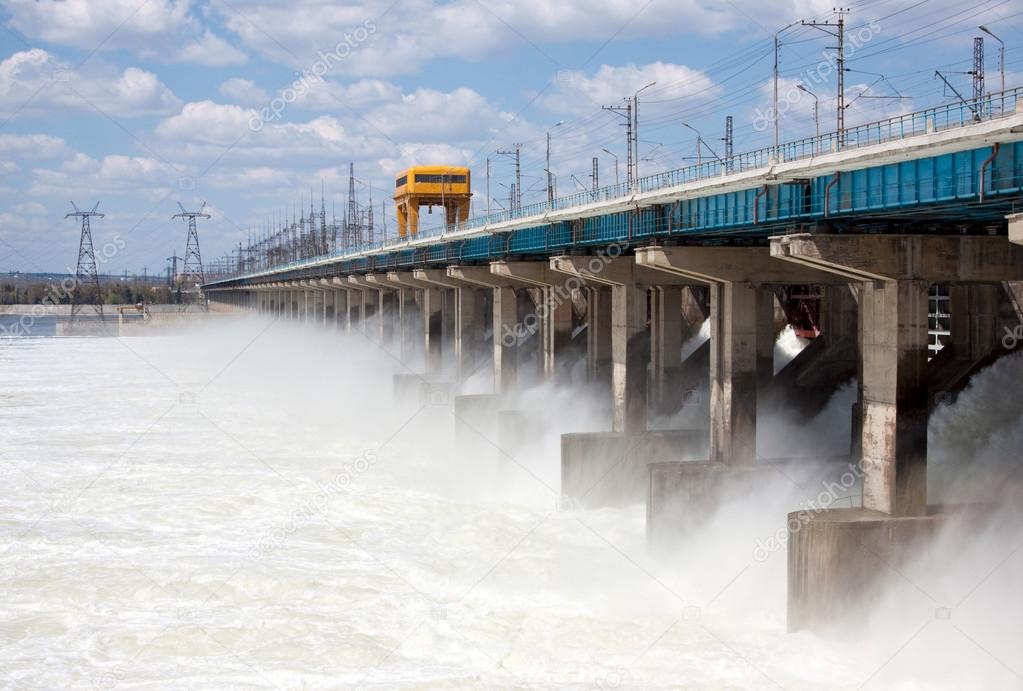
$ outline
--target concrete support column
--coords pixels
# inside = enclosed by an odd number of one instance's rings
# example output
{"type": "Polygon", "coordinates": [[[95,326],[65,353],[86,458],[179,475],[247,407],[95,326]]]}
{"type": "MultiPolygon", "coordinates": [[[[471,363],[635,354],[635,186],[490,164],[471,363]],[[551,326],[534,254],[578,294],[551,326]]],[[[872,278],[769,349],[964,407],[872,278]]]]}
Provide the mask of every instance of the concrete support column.
{"type": "Polygon", "coordinates": [[[458,378],[461,382],[475,372],[482,355],[480,351],[485,327],[485,304],[486,290],[468,285],[456,289],[455,294],[456,308],[455,306],[456,319],[455,360],[458,367],[458,378]]]}
{"type": "Polygon", "coordinates": [[[322,324],[324,320],[325,306],[325,296],[322,290],[317,287],[311,290],[312,304],[312,312],[310,316],[310,322],[318,324],[322,324]]]}
{"type": "Polygon", "coordinates": [[[442,362],[457,363],[455,358],[457,335],[457,288],[442,288],[440,297],[441,301],[441,336],[442,362]]]}
{"type": "MultiPolygon", "coordinates": [[[[757,295],[764,292],[747,283],[723,282],[711,285],[711,354],[710,358],[711,382],[711,411],[710,461],[735,465],[750,465],[756,462],[756,433],[758,338],[758,303],[767,302],[757,295]]],[[[773,319],[773,304],[770,313],[773,319]]]]}
{"type": "MultiPolygon", "coordinates": [[[[335,298],[335,321],[338,328],[347,333],[349,328],[349,300],[347,291],[334,287],[335,298]]],[[[332,283],[337,280],[332,278],[332,283]]]]}
{"type": "Polygon", "coordinates": [[[390,350],[393,346],[395,342],[395,338],[397,314],[396,304],[397,302],[396,291],[382,289],[378,291],[378,303],[377,312],[380,325],[380,340],[383,346],[390,350]]]}
{"type": "Polygon", "coordinates": [[[364,291],[349,287],[347,291],[349,305],[348,318],[348,332],[365,331],[365,295],[364,291]]]}
{"type": "Polygon", "coordinates": [[[997,284],[969,284],[950,286],[951,341],[954,358],[976,362],[986,357],[999,346],[1000,335],[999,330],[1001,286],[997,284]]]}
{"type": "Polygon", "coordinates": [[[418,332],[417,324],[421,322],[418,307],[416,303],[415,288],[401,288],[398,292],[399,351],[401,362],[408,364],[417,351],[416,343],[418,332]]]}
{"type": "Polygon", "coordinates": [[[775,329],[776,296],[774,290],[768,287],[762,287],[756,291],[756,354],[755,373],[757,390],[764,391],[769,387],[773,379],[774,371],[774,353],[777,336],[775,329]]]}
{"type": "Polygon", "coordinates": [[[568,278],[563,274],[552,270],[547,262],[493,262],[490,267],[493,274],[508,280],[510,284],[525,287],[539,294],[536,306],[536,315],[540,333],[540,352],[543,378],[563,383],[571,383],[571,364],[569,353],[571,343],[573,310],[571,291],[583,284],[579,278],[568,278]]]}
{"type": "MultiPolygon", "coordinates": [[[[1023,276],[1023,250],[996,236],[791,235],[772,240],[771,255],[793,262],[821,268],[860,282],[860,369],[861,435],[864,506],[896,517],[926,515],[926,487],[928,380],[928,291],[930,284],[954,277],[960,283],[995,283],[1023,276]]],[[[970,292],[960,294],[960,301],[970,302],[970,292]]],[[[974,295],[984,296],[983,289],[974,295]]]]}
{"type": "Polygon", "coordinates": [[[587,301],[587,370],[588,378],[592,381],[610,381],[611,365],[611,299],[609,287],[599,286],[586,287],[587,301]]]}
{"type": "Polygon", "coordinates": [[[650,360],[650,341],[646,323],[647,319],[648,293],[646,286],[632,282],[611,287],[611,308],[612,394],[613,432],[634,433],[645,431],[647,422],[647,367],[650,360]]]}
{"type": "Polygon", "coordinates": [[[321,283],[323,286],[323,304],[324,308],[323,319],[325,326],[333,326],[336,322],[335,312],[336,310],[336,292],[329,287],[329,281],[322,278],[321,283]]]}
{"type": "Polygon", "coordinates": [[[543,347],[545,376],[561,384],[571,384],[571,364],[566,356],[571,342],[573,322],[573,305],[570,296],[559,291],[558,287],[543,288],[546,311],[542,320],[544,335],[543,347]]]}
{"type": "Polygon", "coordinates": [[[679,389],[678,383],[681,372],[682,300],[682,289],[676,286],[662,286],[653,288],[651,295],[651,350],[653,399],[663,410],[672,410],[677,406],[679,389]]]}
{"type": "Polygon", "coordinates": [[[443,367],[444,297],[444,289],[435,287],[427,287],[422,290],[422,308],[424,324],[424,345],[426,372],[431,375],[441,374],[443,367]]]}
{"type": "Polygon", "coordinates": [[[827,272],[784,264],[774,259],[766,248],[697,247],[675,248],[650,247],[636,252],[639,265],[691,279],[707,285],[710,297],[710,462],[735,466],[749,466],[756,462],[756,421],[758,384],[767,384],[773,375],[774,317],[774,298],[772,290],[763,286],[788,283],[836,283],[842,280],[827,272]]]}
{"type": "Polygon", "coordinates": [[[860,296],[860,314],[862,365],[861,369],[863,498],[863,507],[898,516],[918,516],[926,513],[927,403],[928,319],[928,283],[920,279],[864,283],[860,296]]]}
{"type": "Polygon", "coordinates": [[[550,263],[551,269],[581,278],[591,285],[607,285],[611,290],[612,426],[614,432],[630,434],[646,432],[648,366],[650,362],[650,336],[647,327],[649,277],[645,278],[631,257],[602,258],[598,261],[566,256],[551,258],[550,263]]]}
{"type": "Polygon", "coordinates": [[[514,386],[517,379],[518,359],[518,339],[516,335],[516,328],[518,321],[518,296],[515,288],[506,286],[504,287],[495,287],[493,291],[493,353],[495,381],[494,386],[496,393],[506,393],[514,386]]]}

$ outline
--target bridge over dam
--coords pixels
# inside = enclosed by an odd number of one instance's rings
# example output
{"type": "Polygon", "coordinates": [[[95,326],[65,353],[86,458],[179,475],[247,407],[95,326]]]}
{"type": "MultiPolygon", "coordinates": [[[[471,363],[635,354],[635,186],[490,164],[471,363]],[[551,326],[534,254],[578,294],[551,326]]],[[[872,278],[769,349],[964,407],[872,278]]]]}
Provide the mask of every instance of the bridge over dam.
{"type": "Polygon", "coordinates": [[[813,628],[857,612],[858,599],[872,596],[880,563],[895,565],[948,521],[975,520],[971,511],[927,501],[928,416],[937,404],[953,399],[975,372],[1016,348],[1023,322],[1023,90],[1018,89],[683,168],[446,226],[332,255],[248,270],[202,287],[210,300],[267,315],[365,333],[395,354],[413,374],[395,376],[396,390],[420,400],[451,395],[461,434],[493,437],[506,452],[525,434],[512,396],[517,388],[536,382],[568,382],[581,372],[610,409],[610,431],[562,436],[562,493],[583,507],[645,502],[650,549],[669,550],[674,535],[703,530],[715,507],[735,497],[755,497],[811,468],[790,506],[837,485],[863,499],[850,509],[821,505],[788,515],[789,628],[813,628]],[[791,406],[810,418],[841,385],[856,384],[848,452],[820,463],[798,458],[769,458],[758,448],[757,418],[772,406],[791,406]],[[773,355],[779,332],[792,327],[810,343],[776,372],[773,355]],[[459,396],[461,382],[493,369],[493,393],[459,396]],[[684,408],[697,408],[684,429],[652,428],[653,419],[670,419],[684,408]]]}

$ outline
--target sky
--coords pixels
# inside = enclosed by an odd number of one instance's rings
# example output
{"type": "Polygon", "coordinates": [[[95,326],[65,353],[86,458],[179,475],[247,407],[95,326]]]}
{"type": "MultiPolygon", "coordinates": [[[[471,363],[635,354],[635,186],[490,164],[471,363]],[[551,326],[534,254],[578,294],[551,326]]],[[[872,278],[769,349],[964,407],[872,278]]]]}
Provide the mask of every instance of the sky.
{"type": "MultiPolygon", "coordinates": [[[[640,175],[669,170],[723,153],[724,120],[733,116],[735,153],[771,145],[774,33],[797,21],[780,35],[781,140],[835,130],[834,38],[798,20],[834,22],[833,3],[812,0],[233,0],[0,0],[0,271],[73,272],[81,227],[66,215],[74,203],[106,213],[92,224],[102,273],[163,273],[169,256],[184,254],[187,227],[172,214],[206,203],[211,219],[199,222],[200,244],[206,264],[228,256],[279,218],[325,194],[327,213],[344,216],[349,164],[354,163],[360,204],[372,203],[386,234],[395,235],[391,190],[396,172],[415,164],[468,165],[473,171],[473,214],[506,207],[514,172],[512,158],[496,153],[521,143],[524,203],[543,199],[547,132],[559,196],[591,186],[592,158],[598,157],[598,183],[605,186],[625,177],[625,120],[602,106],[623,105],[625,97],[653,82],[639,97],[640,175]],[[819,98],[817,122],[812,97],[795,88],[801,82],[819,98]],[[485,191],[489,158],[491,199],[485,191]]],[[[856,0],[847,15],[846,126],[956,101],[956,95],[934,75],[939,69],[960,93],[970,96],[973,39],[982,23],[1006,43],[1007,87],[1023,85],[1023,7],[1018,0],[856,0]]],[[[986,37],[985,66],[988,90],[999,89],[999,44],[986,37]]]]}

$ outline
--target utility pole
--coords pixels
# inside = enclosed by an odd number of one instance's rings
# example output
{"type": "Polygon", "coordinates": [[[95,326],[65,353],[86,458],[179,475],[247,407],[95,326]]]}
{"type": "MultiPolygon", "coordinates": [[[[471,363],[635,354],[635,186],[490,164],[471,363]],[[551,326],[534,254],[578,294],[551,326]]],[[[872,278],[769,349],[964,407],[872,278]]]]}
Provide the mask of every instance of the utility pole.
{"type": "Polygon", "coordinates": [[[599,187],[599,183],[598,179],[599,175],[599,158],[595,156],[592,159],[592,172],[591,174],[592,190],[595,195],[599,187]]]}
{"type": "MultiPolygon", "coordinates": [[[[840,150],[844,146],[845,116],[845,55],[844,47],[845,41],[845,15],[849,13],[849,8],[836,8],[835,11],[838,16],[837,22],[800,22],[804,26],[816,28],[836,38],[838,45],[830,48],[837,51],[836,61],[837,81],[837,92],[836,96],[837,110],[837,145],[840,150]]],[[[775,115],[777,124],[777,111],[775,115]]]]}
{"type": "Polygon", "coordinates": [[[510,208],[513,213],[521,209],[521,143],[515,143],[512,150],[500,150],[496,152],[499,155],[506,155],[514,158],[515,164],[515,173],[514,192],[510,200],[510,208]]]}
{"type": "Polygon", "coordinates": [[[730,172],[733,164],[732,161],[734,149],[733,120],[733,116],[727,115],[725,122],[725,135],[723,139],[724,143],[725,159],[725,165],[726,171],[730,172]]]}
{"type": "Polygon", "coordinates": [[[488,220],[491,213],[491,190],[490,167],[490,159],[489,155],[486,159],[486,196],[487,194],[486,213],[488,220]]]}
{"type": "Polygon", "coordinates": [[[982,114],[982,107],[981,103],[985,93],[984,54],[984,41],[983,37],[975,37],[974,40],[972,80],[973,86],[973,99],[976,106],[974,110],[974,114],[975,120],[980,121],[982,114]]]}
{"type": "Polygon", "coordinates": [[[173,287],[173,283],[177,280],[178,270],[178,262],[181,258],[176,255],[176,249],[171,257],[165,258],[170,264],[170,273],[168,279],[168,287],[173,287]]]}
{"type": "Polygon", "coordinates": [[[71,201],[74,212],[66,215],[64,219],[73,218],[81,220],[81,229],[79,251],[75,277],[75,281],[71,296],[71,312],[69,326],[73,324],[82,304],[82,283],[87,282],[94,293],[92,305],[102,321],[104,318],[97,266],[91,232],[90,217],[103,218],[105,214],[98,212],[99,201],[91,211],[82,211],[71,201]]]}

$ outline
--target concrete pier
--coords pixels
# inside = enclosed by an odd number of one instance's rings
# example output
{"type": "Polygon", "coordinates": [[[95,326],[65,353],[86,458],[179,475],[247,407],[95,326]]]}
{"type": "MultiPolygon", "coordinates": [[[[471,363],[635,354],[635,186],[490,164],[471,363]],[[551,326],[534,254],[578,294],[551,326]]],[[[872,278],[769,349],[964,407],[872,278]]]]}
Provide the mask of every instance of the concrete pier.
{"type": "Polygon", "coordinates": [[[450,278],[463,284],[491,290],[492,335],[494,386],[494,394],[509,393],[518,383],[519,339],[515,336],[518,324],[518,296],[512,283],[505,278],[492,273],[489,267],[471,266],[453,266],[447,268],[447,273],[450,278]]]}
{"type": "Polygon", "coordinates": [[[413,278],[429,288],[424,291],[424,309],[430,309],[429,329],[433,329],[431,337],[435,352],[433,356],[439,359],[434,365],[436,372],[444,372],[446,376],[455,377],[457,368],[456,354],[458,350],[457,316],[456,311],[459,283],[448,276],[446,269],[417,269],[413,271],[413,278]]]}
{"type": "Polygon", "coordinates": [[[650,358],[650,339],[647,327],[649,283],[643,282],[631,257],[602,258],[561,256],[550,259],[550,267],[556,271],[584,280],[587,284],[607,286],[611,297],[611,334],[613,431],[627,434],[647,431],[647,369],[650,358]]]}
{"type": "Polygon", "coordinates": [[[999,237],[967,236],[962,237],[797,235],[772,239],[772,256],[834,273],[859,284],[861,363],[860,372],[861,440],[862,458],[858,470],[863,476],[862,509],[834,510],[812,516],[812,520],[789,524],[789,628],[817,627],[869,598],[880,586],[881,571],[862,569],[850,578],[849,556],[852,545],[868,543],[871,551],[896,565],[905,560],[935,531],[940,510],[927,504],[927,428],[928,286],[954,276],[960,284],[1001,282],[1023,276],[1023,249],[999,237]]]}
{"type": "MultiPolygon", "coordinates": [[[[550,260],[552,269],[584,281],[591,304],[587,312],[598,320],[588,341],[590,367],[595,367],[606,341],[601,337],[603,330],[610,344],[612,433],[562,435],[562,492],[568,500],[584,501],[589,505],[645,502],[648,488],[647,462],[681,458],[690,453],[705,453],[706,443],[705,434],[694,430],[648,431],[647,425],[651,354],[651,293],[660,290],[680,291],[685,280],[639,266],[632,256],[554,257],[550,260]],[[611,298],[609,307],[601,307],[607,296],[611,298]],[[601,322],[601,314],[610,321],[601,322]]],[[[668,323],[681,327],[673,314],[670,320],[662,319],[658,328],[665,331],[668,323]]],[[[680,302],[668,301],[681,309],[680,302]]],[[[658,319],[656,306],[652,318],[658,319]]]]}
{"type": "Polygon", "coordinates": [[[490,267],[492,273],[508,280],[511,284],[539,289],[540,299],[536,312],[540,332],[543,373],[544,378],[563,385],[571,383],[571,369],[574,358],[571,352],[571,342],[573,323],[572,291],[581,289],[582,281],[577,277],[573,278],[552,270],[549,265],[539,262],[493,262],[490,267]]]}

